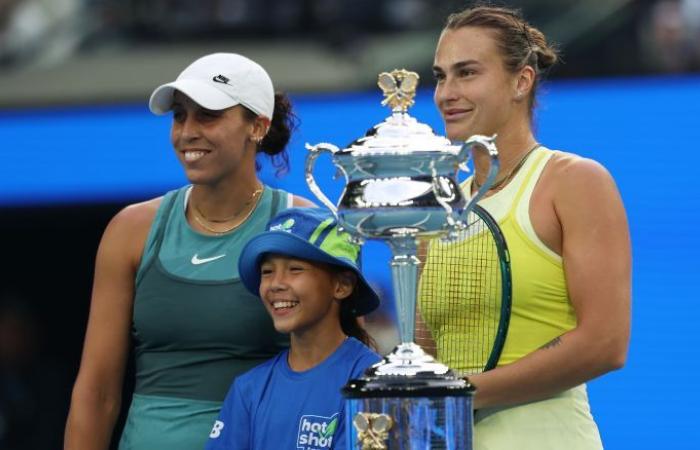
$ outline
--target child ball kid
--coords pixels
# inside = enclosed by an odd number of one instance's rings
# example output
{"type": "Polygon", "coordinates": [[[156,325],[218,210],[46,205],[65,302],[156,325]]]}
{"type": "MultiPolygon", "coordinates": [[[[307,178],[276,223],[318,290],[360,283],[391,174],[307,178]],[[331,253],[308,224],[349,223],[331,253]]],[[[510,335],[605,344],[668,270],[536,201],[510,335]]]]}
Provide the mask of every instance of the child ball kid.
{"type": "Polygon", "coordinates": [[[271,220],[265,232],[252,238],[243,249],[239,261],[239,270],[242,283],[249,291],[258,294],[278,331],[290,334],[290,348],[235,379],[210,434],[207,449],[296,450],[345,449],[344,401],[339,391],[349,380],[361,376],[366,369],[380,360],[380,356],[369,348],[371,340],[356,318],[374,310],[379,304],[379,298],[364,278],[359,268],[360,247],[350,241],[350,234],[339,231],[337,221],[329,211],[316,208],[292,208],[284,211],[271,220]]]}

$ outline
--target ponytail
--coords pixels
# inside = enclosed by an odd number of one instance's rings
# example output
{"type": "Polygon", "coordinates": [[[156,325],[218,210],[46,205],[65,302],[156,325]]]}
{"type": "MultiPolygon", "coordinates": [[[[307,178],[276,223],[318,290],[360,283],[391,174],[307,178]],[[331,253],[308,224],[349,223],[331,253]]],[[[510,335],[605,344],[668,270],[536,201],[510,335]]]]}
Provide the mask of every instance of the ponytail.
{"type": "MultiPolygon", "coordinates": [[[[276,93],[273,115],[268,131],[258,146],[258,153],[263,153],[270,157],[273,166],[277,169],[276,174],[281,175],[289,172],[289,158],[286,151],[286,147],[290,140],[292,133],[297,129],[299,120],[293,110],[292,104],[289,98],[283,93],[276,93]]],[[[249,120],[254,120],[257,115],[249,110],[247,110],[249,120]]],[[[259,166],[255,167],[259,170],[259,166]]]]}
{"type": "Polygon", "coordinates": [[[358,340],[367,346],[375,350],[377,349],[377,345],[373,338],[370,336],[360,323],[354,312],[354,303],[352,297],[356,293],[352,293],[350,298],[346,299],[341,302],[340,313],[340,323],[343,333],[358,340]]]}

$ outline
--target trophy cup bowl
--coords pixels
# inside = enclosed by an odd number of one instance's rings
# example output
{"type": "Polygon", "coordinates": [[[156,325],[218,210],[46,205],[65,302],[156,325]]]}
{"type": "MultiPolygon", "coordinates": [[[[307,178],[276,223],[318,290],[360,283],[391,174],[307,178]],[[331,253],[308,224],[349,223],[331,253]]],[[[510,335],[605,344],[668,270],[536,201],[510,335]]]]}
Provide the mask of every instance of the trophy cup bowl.
{"type": "Polygon", "coordinates": [[[417,237],[449,236],[465,226],[462,220],[493,183],[499,168],[495,138],[477,135],[457,144],[434,134],[430,127],[417,121],[406,112],[413,103],[419,75],[403,70],[379,74],[379,85],[386,97],[382,104],[392,107],[392,115],[343,150],[330,143],[307,144],[306,180],[312,193],[335,214],[340,226],[361,244],[366,238],[386,241],[393,253],[390,263],[398,317],[400,343],[383,361],[368,369],[362,378],[350,381],[342,390],[346,400],[346,424],[348,432],[348,448],[362,450],[399,449],[403,450],[438,449],[462,450],[471,448],[473,386],[414,344],[417,277],[418,272],[417,237]],[[468,203],[457,181],[458,170],[468,171],[466,164],[473,150],[485,151],[491,162],[487,180],[468,203]],[[333,163],[344,176],[346,183],[337,206],[326,197],[315,181],[313,171],[317,158],[324,153],[330,153],[333,163]]]}

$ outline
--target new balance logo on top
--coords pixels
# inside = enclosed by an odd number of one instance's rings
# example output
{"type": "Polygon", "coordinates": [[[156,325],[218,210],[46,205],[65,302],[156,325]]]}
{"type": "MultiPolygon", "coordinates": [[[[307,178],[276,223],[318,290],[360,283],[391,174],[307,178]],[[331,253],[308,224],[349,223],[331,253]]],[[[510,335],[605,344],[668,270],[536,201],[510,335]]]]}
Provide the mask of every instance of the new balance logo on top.
{"type": "Polygon", "coordinates": [[[220,421],[221,420],[216,420],[212,429],[209,436],[210,438],[215,439],[219,437],[225,425],[224,422],[220,421]]]}
{"type": "Polygon", "coordinates": [[[226,84],[228,84],[230,80],[226,77],[220,74],[214,77],[213,76],[213,81],[216,82],[226,84]]]}

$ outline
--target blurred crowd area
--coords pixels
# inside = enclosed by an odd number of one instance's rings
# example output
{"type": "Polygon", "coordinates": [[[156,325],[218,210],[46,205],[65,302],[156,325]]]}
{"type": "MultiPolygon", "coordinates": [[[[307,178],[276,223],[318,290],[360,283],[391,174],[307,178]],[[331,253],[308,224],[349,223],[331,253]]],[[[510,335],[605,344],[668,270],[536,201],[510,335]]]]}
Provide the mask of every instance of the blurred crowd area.
{"type": "Polygon", "coordinates": [[[16,293],[2,293],[0,297],[0,450],[47,450],[60,448],[62,432],[73,374],[65,362],[60,360],[48,350],[46,332],[41,315],[26,299],[16,293]]]}
{"type": "MultiPolygon", "coordinates": [[[[173,42],[240,37],[270,42],[293,39],[312,39],[341,52],[352,52],[362,48],[362,40],[374,35],[432,30],[439,31],[448,13],[462,8],[468,2],[451,0],[0,0],[0,71],[29,64],[48,65],[58,63],[72,54],[116,47],[126,49],[144,43],[173,42]]],[[[528,0],[495,3],[521,8],[528,19],[560,44],[566,63],[554,75],[578,76],[697,71],[700,67],[700,0],[591,0],[584,2],[569,0],[528,0]]]]}

